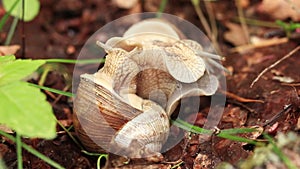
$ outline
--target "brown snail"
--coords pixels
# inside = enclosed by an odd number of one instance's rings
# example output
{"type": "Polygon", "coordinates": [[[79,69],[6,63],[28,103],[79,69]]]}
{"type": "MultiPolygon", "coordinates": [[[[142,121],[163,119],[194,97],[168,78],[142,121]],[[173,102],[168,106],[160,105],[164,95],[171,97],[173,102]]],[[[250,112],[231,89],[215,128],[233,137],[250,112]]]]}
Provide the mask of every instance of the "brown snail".
{"type": "Polygon", "coordinates": [[[155,19],[150,19],[138,23],[132,26],[124,33],[123,37],[114,37],[108,40],[105,44],[98,42],[96,43],[107,52],[105,65],[99,71],[94,74],[82,74],[74,103],[74,125],[77,135],[87,150],[97,152],[108,152],[132,158],[139,158],[158,155],[163,145],[168,138],[170,123],[169,119],[178,104],[179,100],[185,97],[207,95],[211,95],[215,93],[218,87],[218,82],[216,77],[210,73],[210,65],[222,67],[212,59],[221,59],[220,56],[208,53],[202,51],[201,45],[196,42],[191,40],[183,39],[181,34],[174,26],[163,20],[155,19]]]}

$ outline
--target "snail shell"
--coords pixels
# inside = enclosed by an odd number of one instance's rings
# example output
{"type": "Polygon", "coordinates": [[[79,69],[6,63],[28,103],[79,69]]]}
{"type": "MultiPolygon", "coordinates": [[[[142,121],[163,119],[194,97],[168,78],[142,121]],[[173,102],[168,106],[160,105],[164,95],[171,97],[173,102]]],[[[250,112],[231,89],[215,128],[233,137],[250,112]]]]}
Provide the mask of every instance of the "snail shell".
{"type": "MultiPolygon", "coordinates": [[[[106,82],[98,78],[97,79],[92,75],[85,74],[81,76],[81,81],[79,85],[76,98],[74,104],[74,113],[76,120],[74,120],[74,124],[78,136],[88,150],[97,152],[112,151],[111,148],[117,148],[111,145],[117,146],[119,150],[126,149],[131,146],[141,146],[140,151],[144,148],[150,147],[153,152],[147,152],[149,153],[158,152],[161,147],[161,143],[166,139],[169,129],[169,120],[164,110],[155,103],[149,100],[145,100],[138,98],[135,99],[135,104],[136,108],[128,104],[121,98],[108,86],[106,86],[106,82]],[[130,145],[134,139],[139,140],[135,145],[130,145]],[[154,132],[158,131],[165,137],[159,137],[161,136],[154,132]],[[143,130],[147,128],[148,130],[143,130]]],[[[129,153],[136,153],[134,151],[129,153]]]]}
{"type": "Polygon", "coordinates": [[[218,86],[218,82],[215,76],[211,74],[207,67],[210,65],[207,60],[220,59],[219,56],[203,52],[200,44],[191,40],[182,40],[182,35],[174,26],[162,20],[156,19],[150,19],[138,23],[134,25],[121,37],[114,37],[108,40],[105,44],[98,42],[96,43],[107,52],[106,61],[102,69],[92,75],[88,74],[82,74],[74,103],[74,126],[78,137],[86,148],[90,151],[99,152],[109,152],[120,155],[136,158],[158,155],[168,136],[170,124],[169,119],[178,104],[179,100],[185,97],[206,95],[210,95],[214,94],[218,86]]]}

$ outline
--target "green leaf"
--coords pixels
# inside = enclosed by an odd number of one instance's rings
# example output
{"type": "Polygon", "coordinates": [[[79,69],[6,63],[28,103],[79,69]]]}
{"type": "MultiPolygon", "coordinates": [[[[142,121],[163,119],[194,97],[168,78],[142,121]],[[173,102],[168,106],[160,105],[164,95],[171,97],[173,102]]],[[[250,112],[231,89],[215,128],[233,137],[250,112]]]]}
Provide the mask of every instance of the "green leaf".
{"type": "Polygon", "coordinates": [[[11,55],[7,56],[0,56],[0,65],[7,62],[14,61],[15,60],[15,56],[14,55],[11,55]]]}
{"type": "MultiPolygon", "coordinates": [[[[24,0],[25,5],[24,8],[25,8],[24,13],[24,21],[30,21],[32,20],[38,15],[40,7],[40,3],[39,0],[24,0]]],[[[15,2],[18,1],[18,3],[16,7],[11,11],[11,15],[16,17],[20,19],[22,19],[22,1],[20,0],[2,0],[3,5],[6,11],[9,11],[15,2]]]]}
{"type": "Polygon", "coordinates": [[[18,133],[23,136],[31,137],[36,137],[48,139],[53,139],[56,135],[56,122],[55,117],[52,112],[52,109],[50,105],[46,100],[46,96],[37,88],[31,86],[26,82],[17,81],[6,85],[0,86],[0,123],[4,124],[14,130],[18,133]]]}
{"type": "Polygon", "coordinates": [[[6,84],[11,83],[11,82],[20,80],[30,75],[39,67],[45,63],[45,61],[43,60],[34,60],[26,59],[28,60],[23,60],[17,59],[19,60],[12,61],[12,56],[5,56],[4,58],[0,57],[1,58],[0,61],[0,86],[6,84]]]}

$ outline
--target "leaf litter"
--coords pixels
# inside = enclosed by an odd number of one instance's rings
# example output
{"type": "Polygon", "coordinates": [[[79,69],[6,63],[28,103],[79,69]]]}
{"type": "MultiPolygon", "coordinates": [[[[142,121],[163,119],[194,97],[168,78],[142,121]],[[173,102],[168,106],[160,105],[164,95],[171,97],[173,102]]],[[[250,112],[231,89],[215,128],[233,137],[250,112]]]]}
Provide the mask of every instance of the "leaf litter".
{"type": "MultiPolygon", "coordinates": [[[[225,66],[232,70],[232,76],[227,76],[227,88],[234,97],[228,97],[223,117],[217,128],[223,129],[237,127],[252,127],[257,126],[263,128],[278,139],[289,140],[288,147],[281,150],[299,167],[299,151],[295,148],[299,147],[298,141],[291,141],[292,136],[279,136],[279,133],[287,133],[291,131],[299,132],[300,126],[299,108],[300,80],[298,65],[300,65],[299,52],[272,68],[282,73],[278,75],[274,75],[271,70],[264,73],[252,88],[248,88],[254,79],[259,76],[260,72],[277,61],[297,47],[297,42],[291,41],[287,38],[275,39],[273,45],[266,45],[259,47],[251,47],[247,51],[240,47],[241,53],[231,53],[233,43],[237,47],[246,42],[232,42],[224,37],[226,22],[231,21],[236,14],[236,8],[234,4],[228,1],[222,3],[214,2],[212,7],[216,9],[217,24],[224,25],[218,29],[221,48],[226,56],[225,66]],[[295,81],[291,83],[285,79],[283,81],[273,80],[274,76],[289,77],[295,81]],[[244,98],[264,101],[262,102],[242,102],[238,98],[244,98]],[[292,105],[289,109],[280,114],[287,105],[292,105]],[[263,126],[277,116],[271,125],[263,126]]],[[[73,3],[80,5],[76,8],[68,1],[61,3],[59,8],[54,8],[56,3],[48,1],[41,1],[42,9],[37,19],[26,25],[27,43],[26,56],[34,59],[41,58],[76,58],[86,39],[95,31],[106,23],[122,16],[136,12],[145,12],[159,9],[159,2],[152,0],[145,3],[138,2],[133,9],[120,9],[111,3],[88,1],[84,4],[77,0],[73,3]],[[74,15],[67,15],[64,11],[72,11],[74,15]],[[37,33],[41,36],[28,36],[37,33]],[[71,47],[76,51],[68,52],[71,47]],[[151,8],[145,4],[153,4],[151,8]]],[[[174,166],[178,168],[209,168],[216,167],[222,162],[230,162],[234,167],[241,161],[251,159],[253,154],[261,152],[269,152],[273,160],[265,158],[261,161],[268,161],[263,164],[266,168],[273,167],[286,167],[276,162],[274,154],[267,146],[264,150],[257,150],[252,146],[242,143],[212,136],[208,137],[193,134],[174,128],[172,132],[184,135],[184,140],[164,155],[165,163],[143,165],[132,163],[123,166],[123,168],[170,168],[174,166]]],[[[61,128],[57,126],[58,136],[55,140],[25,139],[23,141],[54,160],[68,168],[96,168],[97,158],[85,155],[77,145],[63,132],[61,128]]],[[[167,4],[165,12],[176,15],[188,20],[203,29],[190,2],[175,1],[177,2],[167,4]]],[[[48,95],[48,101],[52,104],[56,116],[66,127],[70,127],[70,114],[72,107],[70,100],[65,97],[57,101],[48,95]]],[[[273,12],[261,12],[262,5],[268,1],[258,2],[245,2],[244,8],[246,17],[255,17],[273,21],[273,12]]],[[[9,168],[16,167],[16,158],[14,144],[1,136],[0,154],[9,168]]],[[[25,152],[23,156],[24,168],[50,168],[46,163],[25,152]]],[[[46,86],[63,89],[65,84],[59,75],[51,73],[46,80],[46,86]]],[[[186,120],[191,116],[197,117],[196,125],[202,126],[207,119],[208,108],[204,105],[199,111],[199,113],[187,115],[186,120]]],[[[250,34],[262,37],[269,29],[255,26],[256,31],[250,34]]],[[[260,138],[260,134],[251,133],[248,137],[254,139],[260,138]]],[[[296,21],[298,16],[288,12],[288,16],[296,21]]],[[[19,42],[18,30],[12,42],[19,42]]],[[[281,6],[282,1],[271,1],[276,5],[281,6]]],[[[68,65],[69,74],[74,67],[68,65]]]]}

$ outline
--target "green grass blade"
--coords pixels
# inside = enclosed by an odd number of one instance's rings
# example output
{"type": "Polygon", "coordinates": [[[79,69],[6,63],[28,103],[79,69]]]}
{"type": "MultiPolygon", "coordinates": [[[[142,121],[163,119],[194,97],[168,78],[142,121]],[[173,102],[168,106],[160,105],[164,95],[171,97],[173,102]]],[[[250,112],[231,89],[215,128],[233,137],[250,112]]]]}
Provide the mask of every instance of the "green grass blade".
{"type": "Polygon", "coordinates": [[[257,141],[242,137],[229,134],[225,133],[222,133],[222,130],[220,133],[216,135],[216,136],[230,140],[235,141],[242,142],[250,144],[257,145],[259,144],[257,141]]]}
{"type": "Polygon", "coordinates": [[[204,129],[197,126],[192,125],[182,120],[178,119],[175,120],[177,121],[172,120],[172,124],[173,124],[180,128],[184,129],[184,130],[193,132],[199,134],[213,134],[213,131],[211,130],[204,129]]]}
{"type": "Polygon", "coordinates": [[[29,85],[35,87],[45,90],[58,94],[63,95],[69,97],[73,97],[76,96],[72,93],[68,92],[66,92],[59,90],[47,87],[38,85],[31,83],[29,83],[29,85]]]}
{"type": "Polygon", "coordinates": [[[168,0],[162,0],[160,4],[159,9],[156,14],[156,17],[159,18],[160,18],[165,9],[166,6],[168,2],[168,0]]]}
{"type": "Polygon", "coordinates": [[[91,59],[81,60],[65,59],[45,59],[46,62],[51,63],[60,63],[75,64],[87,64],[100,63],[104,63],[105,61],[105,59],[103,58],[99,58],[101,59],[91,59]]]}
{"type": "Polygon", "coordinates": [[[20,0],[16,0],[15,2],[9,10],[9,12],[8,10],[2,18],[1,17],[0,24],[0,32],[1,32],[3,27],[11,13],[11,10],[12,12],[17,5],[19,1],[20,0]]]}
{"type": "Polygon", "coordinates": [[[238,134],[249,133],[254,132],[257,130],[253,128],[233,128],[231,129],[225,129],[221,131],[222,133],[231,134],[238,134]]]}
{"type": "MultiPolygon", "coordinates": [[[[47,163],[53,167],[57,169],[64,169],[64,167],[63,167],[59,164],[52,160],[46,156],[42,154],[36,150],[29,146],[23,143],[21,143],[22,147],[29,152],[39,158],[47,163]]],[[[16,138],[15,138],[12,136],[0,130],[0,135],[2,135],[7,138],[13,141],[14,142],[16,142],[16,138]]]]}
{"type": "Polygon", "coordinates": [[[101,163],[100,163],[102,158],[105,158],[107,160],[108,155],[106,154],[102,154],[98,157],[97,162],[97,169],[101,169],[101,163]]]}
{"type": "Polygon", "coordinates": [[[57,125],[58,123],[59,125],[67,134],[79,148],[83,150],[84,149],[81,145],[69,131],[69,130],[65,128],[59,120],[55,120],[57,121],[57,125]]]}
{"type": "Polygon", "coordinates": [[[6,39],[4,45],[6,45],[6,46],[10,44],[13,37],[15,33],[15,32],[19,19],[16,17],[15,16],[11,26],[6,39]]]}
{"type": "MultiPolygon", "coordinates": [[[[218,134],[217,132],[216,136],[224,138],[235,141],[243,142],[256,145],[258,144],[258,142],[254,140],[248,139],[243,137],[237,136],[232,135],[232,134],[236,134],[247,133],[255,131],[255,129],[251,129],[241,128],[239,129],[229,129],[221,130],[218,134]]],[[[182,120],[178,119],[175,122],[173,119],[172,124],[173,124],[180,128],[184,129],[184,130],[192,132],[198,134],[210,134],[208,135],[214,134],[214,131],[212,130],[203,129],[203,128],[196,126],[190,124],[182,120]]]]}
{"type": "Polygon", "coordinates": [[[22,154],[22,144],[21,137],[17,132],[16,137],[16,141],[17,153],[17,157],[18,169],[23,169],[23,165],[22,154]]]}
{"type": "MultiPolygon", "coordinates": [[[[250,25],[259,26],[273,28],[280,28],[280,26],[274,22],[265,21],[259,20],[248,18],[243,18],[243,19],[246,23],[246,24],[250,25]]],[[[234,17],[233,20],[233,21],[237,22],[241,22],[240,21],[238,17],[234,17]]]]}
{"type": "Polygon", "coordinates": [[[267,134],[263,134],[264,136],[270,143],[273,147],[273,150],[285,164],[289,169],[297,169],[297,168],[291,161],[280,149],[274,142],[272,138],[267,134]]]}

